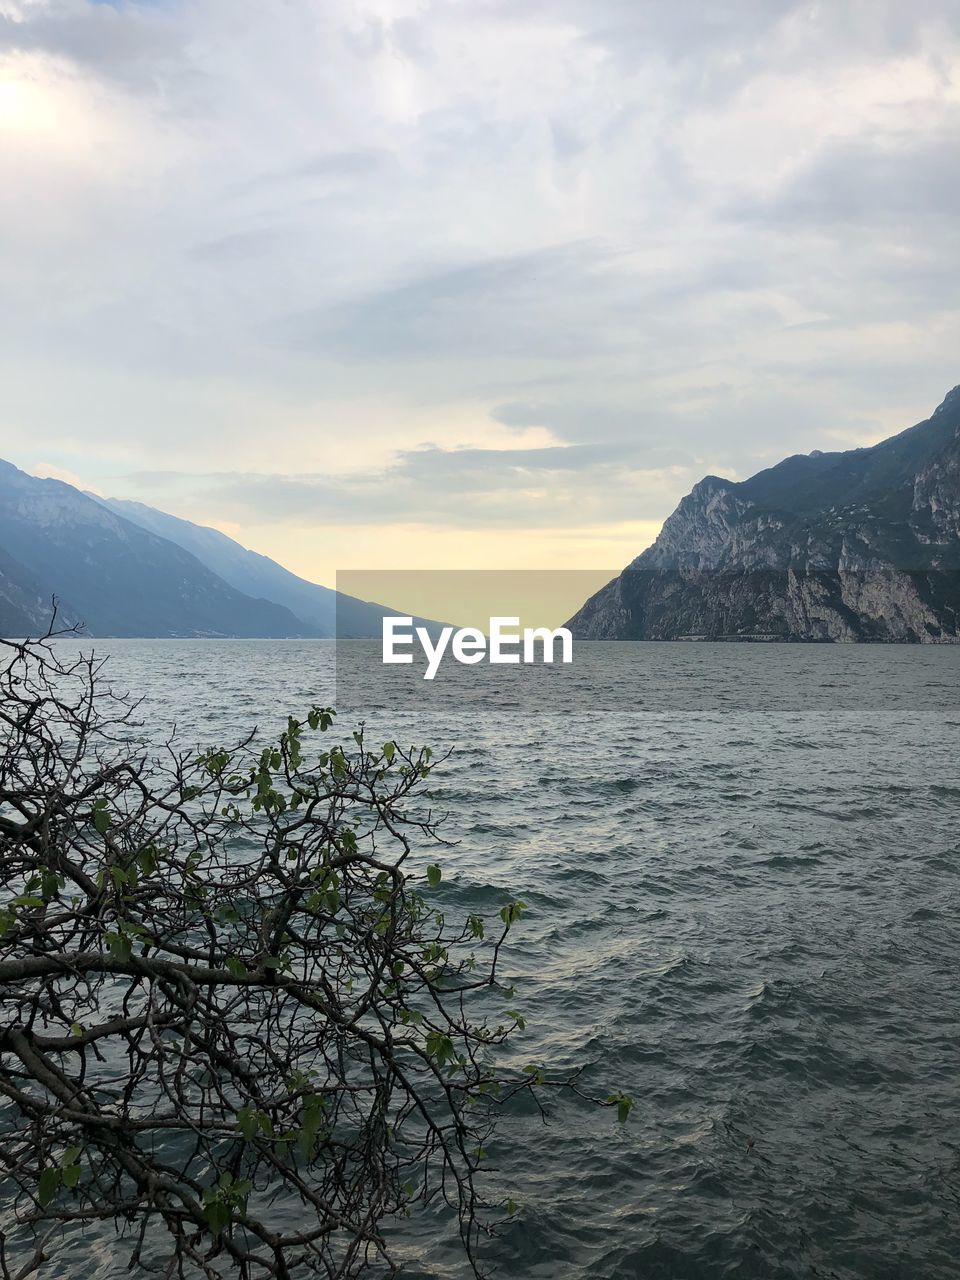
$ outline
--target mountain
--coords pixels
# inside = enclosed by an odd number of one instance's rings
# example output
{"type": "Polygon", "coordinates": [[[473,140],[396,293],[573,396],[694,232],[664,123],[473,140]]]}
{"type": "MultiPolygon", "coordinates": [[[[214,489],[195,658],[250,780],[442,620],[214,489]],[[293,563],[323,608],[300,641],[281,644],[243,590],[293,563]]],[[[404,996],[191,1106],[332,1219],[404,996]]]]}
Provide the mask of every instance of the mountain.
{"type": "Polygon", "coordinates": [[[960,389],[956,387],[928,419],[871,448],[793,456],[741,483],[710,475],[698,483],[666,521],[655,543],[588,601],[567,625],[582,639],[766,639],[944,643],[960,641],[960,389]]]}
{"type": "Polygon", "coordinates": [[[0,460],[0,632],[9,635],[43,629],[49,616],[49,601],[54,594],[68,602],[65,620],[83,619],[88,633],[99,636],[207,636],[274,637],[315,635],[318,631],[278,603],[241,593],[177,544],[135,524],[64,482],[31,476],[0,460]]]}
{"type": "MultiPolygon", "coordinates": [[[[0,636],[19,636],[43,634],[46,630],[52,619],[52,600],[28,570],[0,547],[0,636]]],[[[80,621],[69,603],[61,599],[58,605],[57,624],[68,627],[80,621]]]]}
{"type": "Polygon", "coordinates": [[[382,606],[363,601],[301,578],[267,557],[248,549],[216,529],[198,525],[137,502],[114,499],[97,499],[112,511],[127,520],[182,547],[232,587],[246,594],[272,601],[290,610],[318,634],[343,638],[380,636],[382,615],[393,611],[382,606]]]}

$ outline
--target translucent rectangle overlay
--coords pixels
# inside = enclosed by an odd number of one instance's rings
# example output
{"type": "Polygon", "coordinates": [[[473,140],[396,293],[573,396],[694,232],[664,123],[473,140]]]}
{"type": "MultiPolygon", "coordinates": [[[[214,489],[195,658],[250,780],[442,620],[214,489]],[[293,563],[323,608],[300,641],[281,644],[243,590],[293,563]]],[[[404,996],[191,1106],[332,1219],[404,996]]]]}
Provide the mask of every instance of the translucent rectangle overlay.
{"type": "MultiPolygon", "coordinates": [[[[879,570],[849,572],[762,569],[742,571],[684,570],[424,571],[340,572],[337,591],[378,607],[367,616],[367,635],[358,635],[356,606],[346,601],[335,644],[337,705],[344,714],[383,724],[421,726],[437,741],[461,740],[475,726],[502,720],[505,732],[575,734],[578,716],[603,717],[613,733],[641,724],[646,717],[701,715],[803,717],[914,715],[941,718],[960,703],[960,646],[956,645],[960,612],[960,574],[879,570]],[[454,656],[456,631],[471,626],[489,638],[491,618],[507,618],[518,639],[505,650],[521,657],[520,662],[491,662],[489,640],[480,659],[463,663],[454,656]],[[543,662],[539,643],[533,661],[524,661],[523,629],[566,626],[572,634],[572,662],[562,663],[560,642],[552,642],[554,662],[543,662]],[[410,663],[384,663],[383,639],[374,626],[384,616],[412,619],[397,629],[407,640],[394,650],[411,656],[410,663]],[[431,679],[424,679],[444,628],[449,633],[431,679]],[[875,697],[878,686],[885,690],[881,706],[875,697]]],[[[469,636],[464,652],[474,655],[481,646],[469,636]]]]}

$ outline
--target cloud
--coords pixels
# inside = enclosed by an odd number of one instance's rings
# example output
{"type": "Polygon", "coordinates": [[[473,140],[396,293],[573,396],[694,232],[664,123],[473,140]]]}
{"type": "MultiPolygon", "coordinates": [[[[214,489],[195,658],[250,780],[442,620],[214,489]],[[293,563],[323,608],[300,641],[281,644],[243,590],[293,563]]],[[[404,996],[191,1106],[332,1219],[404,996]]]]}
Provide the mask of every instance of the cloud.
{"type": "Polygon", "coordinates": [[[923,417],[958,379],[957,151],[960,144],[960,15],[940,0],[736,0],[638,4],[633,0],[495,0],[468,7],[435,0],[294,0],[276,8],[245,0],[91,3],[86,0],[0,0],[0,118],[4,138],[0,255],[6,306],[0,314],[0,452],[29,467],[45,462],[117,493],[119,477],[140,473],[146,499],[188,494],[191,513],[248,527],[296,518],[316,576],[328,575],[329,520],[469,529],[471,543],[513,522],[529,547],[551,522],[591,531],[624,519],[661,519],[704,471],[743,476],[784,454],[873,438],[923,417]]]}
{"type": "Polygon", "coordinates": [[[88,3],[83,0],[67,0],[62,4],[22,3],[0,12],[0,50],[50,55],[121,83],[127,89],[158,89],[157,77],[162,71],[176,76],[185,63],[187,34],[163,5],[88,3]]]}
{"type": "Polygon", "coordinates": [[[549,359],[579,358],[616,340],[616,302],[623,280],[605,273],[605,255],[589,245],[569,244],[485,260],[423,275],[355,300],[290,318],[283,329],[297,345],[356,360],[416,358],[441,361],[453,353],[464,359],[503,360],[531,356],[549,359]],[[558,310],[558,304],[576,295],[578,308],[558,310]]]}
{"type": "Polygon", "coordinates": [[[156,503],[172,502],[182,509],[199,509],[218,519],[235,518],[258,525],[290,523],[295,525],[389,527],[401,525],[471,528],[589,528],[601,523],[647,520],[658,511],[664,485],[694,480],[695,473],[680,459],[657,468],[643,467],[629,447],[596,444],[564,447],[448,450],[431,445],[400,453],[391,465],[379,471],[326,474],[267,474],[252,472],[187,473],[137,472],[126,477],[127,484],[151,495],[156,503]]]}
{"type": "Polygon", "coordinates": [[[41,479],[50,478],[60,480],[76,488],[90,492],[100,492],[91,489],[76,473],[56,465],[45,463],[39,463],[32,468],[31,474],[41,479]]]}
{"type": "Polygon", "coordinates": [[[952,230],[960,200],[960,170],[947,159],[960,140],[960,99],[950,125],[918,140],[912,129],[886,136],[844,140],[823,148],[771,197],[731,209],[729,216],[734,220],[747,218],[762,226],[806,227],[835,234],[847,228],[901,228],[908,243],[916,240],[918,227],[947,223],[945,230],[952,230]]]}

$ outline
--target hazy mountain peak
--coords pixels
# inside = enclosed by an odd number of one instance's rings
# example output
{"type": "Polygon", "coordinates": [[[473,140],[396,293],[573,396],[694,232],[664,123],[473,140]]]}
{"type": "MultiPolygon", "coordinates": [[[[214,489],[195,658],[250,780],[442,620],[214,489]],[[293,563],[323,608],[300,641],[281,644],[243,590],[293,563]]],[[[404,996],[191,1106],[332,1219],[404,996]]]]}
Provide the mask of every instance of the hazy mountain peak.
{"type": "Polygon", "coordinates": [[[368,636],[380,634],[383,607],[354,599],[298,576],[263,554],[250,550],[220,531],[130,500],[109,498],[100,500],[106,507],[145,529],[166,538],[187,550],[209,569],[237,590],[278,603],[303,620],[313,632],[322,636],[368,636]]]}
{"type": "MultiPolygon", "coordinates": [[[[297,576],[266,556],[246,548],[219,530],[168,514],[136,501],[105,498],[59,480],[35,478],[0,458],[0,635],[42,630],[49,616],[51,596],[62,598],[70,623],[81,616],[92,635],[149,636],[188,635],[362,637],[380,636],[383,615],[397,610],[348,596],[297,576]]],[[[438,624],[418,618],[417,623],[434,629],[438,624]]]]}
{"type": "MultiPolygon", "coordinates": [[[[208,635],[275,636],[315,634],[315,630],[282,606],[241,593],[203,565],[198,558],[170,540],[127,519],[105,503],[60,480],[36,478],[5,462],[0,463],[0,546],[11,558],[3,572],[8,597],[25,591],[46,601],[55,595],[71,603],[71,614],[84,620],[91,635],[208,635]]],[[[0,619],[0,627],[9,634],[20,629],[20,619],[7,611],[0,619]]]]}
{"type": "Polygon", "coordinates": [[[935,417],[941,414],[955,409],[960,408],[960,385],[957,385],[949,391],[932,416],[935,417]]]}

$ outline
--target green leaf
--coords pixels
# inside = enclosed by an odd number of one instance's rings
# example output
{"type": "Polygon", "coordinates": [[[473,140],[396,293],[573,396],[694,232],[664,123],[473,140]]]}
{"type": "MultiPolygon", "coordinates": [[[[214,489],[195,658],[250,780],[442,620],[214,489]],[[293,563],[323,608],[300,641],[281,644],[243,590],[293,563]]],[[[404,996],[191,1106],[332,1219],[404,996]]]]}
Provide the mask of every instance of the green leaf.
{"type": "Polygon", "coordinates": [[[427,1053],[436,1060],[439,1067],[443,1067],[446,1063],[455,1057],[455,1049],[452,1039],[441,1032],[430,1032],[427,1037],[426,1046],[427,1053]]]}
{"type": "Polygon", "coordinates": [[[40,1205],[44,1207],[51,1202],[59,1190],[61,1182],[61,1172],[58,1168],[50,1166],[43,1170],[39,1179],[37,1195],[40,1205]]]}
{"type": "Polygon", "coordinates": [[[96,830],[101,835],[106,833],[109,829],[111,825],[111,819],[107,807],[107,802],[105,798],[99,797],[94,802],[91,813],[91,819],[96,830]]]}
{"type": "Polygon", "coordinates": [[[113,957],[122,963],[128,962],[132,954],[132,944],[129,938],[117,933],[107,933],[105,937],[110,952],[113,957]]]}
{"type": "Polygon", "coordinates": [[[65,1187],[70,1188],[76,1187],[80,1180],[81,1174],[81,1167],[79,1163],[73,1163],[65,1166],[61,1172],[62,1182],[65,1187]]]}
{"type": "Polygon", "coordinates": [[[501,919],[507,928],[510,928],[513,923],[520,918],[521,914],[526,908],[527,904],[519,900],[510,903],[503,907],[499,913],[501,919]]]}
{"type": "Polygon", "coordinates": [[[427,877],[429,885],[435,888],[440,884],[442,877],[442,870],[437,864],[429,864],[426,870],[427,877]]]}
{"type": "Polygon", "coordinates": [[[209,1228],[213,1234],[218,1235],[230,1224],[230,1211],[228,1206],[219,1200],[212,1200],[206,1207],[206,1217],[209,1228]]]}
{"type": "Polygon", "coordinates": [[[396,744],[392,741],[388,741],[383,744],[383,755],[388,764],[392,763],[396,752],[396,744]]]}
{"type": "Polygon", "coordinates": [[[258,1118],[256,1113],[252,1108],[244,1107],[238,1113],[237,1120],[238,1128],[245,1140],[250,1141],[255,1137],[258,1130],[258,1118]]]}
{"type": "Polygon", "coordinates": [[[129,938],[116,934],[107,935],[107,939],[110,952],[115,958],[124,963],[128,961],[132,954],[132,944],[129,938]]]}
{"type": "Polygon", "coordinates": [[[230,955],[225,960],[225,966],[232,976],[239,978],[246,976],[248,971],[244,962],[237,957],[230,955]]]}
{"type": "Polygon", "coordinates": [[[633,1099],[625,1093],[621,1092],[616,1094],[612,1094],[608,1096],[607,1101],[610,1105],[616,1104],[617,1108],[618,1121],[622,1124],[626,1122],[634,1105],[633,1099]]]}

